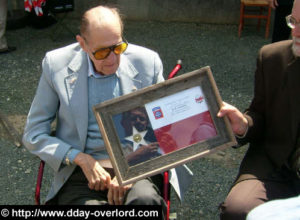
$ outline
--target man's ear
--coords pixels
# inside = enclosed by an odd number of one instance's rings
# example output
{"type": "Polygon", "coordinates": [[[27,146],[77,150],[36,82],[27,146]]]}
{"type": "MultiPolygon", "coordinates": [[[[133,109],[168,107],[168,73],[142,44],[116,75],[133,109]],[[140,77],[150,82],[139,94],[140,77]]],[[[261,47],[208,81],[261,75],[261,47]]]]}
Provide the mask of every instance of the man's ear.
{"type": "Polygon", "coordinates": [[[87,49],[86,43],[84,39],[81,35],[76,35],[76,39],[80,45],[82,49],[86,52],[88,52],[87,49]]]}

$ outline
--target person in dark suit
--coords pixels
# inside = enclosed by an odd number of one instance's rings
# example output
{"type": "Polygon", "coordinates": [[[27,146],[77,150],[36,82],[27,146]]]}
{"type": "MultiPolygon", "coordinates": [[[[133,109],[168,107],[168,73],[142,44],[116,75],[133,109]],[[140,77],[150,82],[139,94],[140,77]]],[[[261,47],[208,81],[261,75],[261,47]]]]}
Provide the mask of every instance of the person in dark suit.
{"type": "Polygon", "coordinates": [[[282,41],[264,46],[259,53],[257,61],[257,67],[255,75],[255,86],[254,97],[251,104],[244,114],[234,107],[226,103],[221,108],[218,114],[219,118],[225,115],[229,117],[233,131],[237,136],[240,144],[250,143],[249,148],[241,164],[237,178],[226,199],[220,206],[221,213],[220,214],[221,219],[245,219],[248,212],[257,206],[269,200],[279,199],[291,197],[299,195],[300,191],[300,178],[299,180],[300,158],[299,150],[300,144],[300,103],[299,99],[300,89],[300,17],[300,0],[295,0],[291,16],[287,19],[288,26],[292,28],[292,32],[293,40],[282,41]]]}
{"type": "Polygon", "coordinates": [[[285,40],[289,39],[291,33],[290,29],[286,26],[285,17],[291,13],[292,5],[293,7],[293,1],[295,0],[267,0],[272,8],[275,9],[275,15],[273,29],[272,39],[272,43],[283,40],[285,40]]]}

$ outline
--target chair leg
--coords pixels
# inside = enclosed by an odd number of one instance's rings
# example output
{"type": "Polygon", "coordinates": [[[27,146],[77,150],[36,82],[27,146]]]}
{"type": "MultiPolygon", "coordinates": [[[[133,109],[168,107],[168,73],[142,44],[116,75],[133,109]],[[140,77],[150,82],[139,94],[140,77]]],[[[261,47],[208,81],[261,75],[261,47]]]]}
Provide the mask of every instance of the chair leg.
{"type": "Polygon", "coordinates": [[[44,169],[45,163],[42,159],[40,162],[38,173],[37,182],[35,192],[35,203],[36,205],[40,205],[40,192],[42,185],[42,181],[44,169]]]}
{"type": "Polygon", "coordinates": [[[241,33],[243,28],[244,20],[244,5],[245,4],[241,3],[240,8],[240,19],[238,32],[238,36],[239,38],[241,37],[241,33]]]}
{"type": "Polygon", "coordinates": [[[66,18],[68,14],[69,13],[65,13],[61,16],[63,17],[59,19],[54,15],[56,14],[50,13],[49,13],[57,22],[55,30],[52,32],[51,37],[52,41],[56,41],[63,30],[67,30],[71,35],[75,37],[76,36],[72,31],[64,22],[64,21],[66,18]]]}
{"type": "MultiPolygon", "coordinates": [[[[262,18],[258,18],[257,29],[258,32],[260,30],[261,22],[262,18]]],[[[262,16],[263,14],[263,12],[264,8],[262,7],[260,7],[259,11],[259,15],[262,16]]]]}
{"type": "Polygon", "coordinates": [[[259,31],[261,25],[262,19],[265,20],[266,20],[266,25],[265,36],[266,40],[269,36],[269,34],[271,15],[271,7],[267,5],[248,5],[251,6],[259,6],[259,14],[253,15],[249,14],[245,14],[245,7],[246,7],[244,3],[241,3],[240,8],[240,18],[239,25],[238,36],[241,37],[241,33],[244,25],[244,19],[245,17],[250,18],[258,18],[257,29],[259,31]],[[267,14],[264,12],[266,12],[266,8],[264,7],[267,7],[267,14]]]}
{"type": "Polygon", "coordinates": [[[166,203],[167,207],[167,211],[166,216],[165,215],[166,220],[169,220],[170,208],[170,198],[169,196],[170,192],[169,183],[170,185],[169,180],[169,175],[168,171],[165,171],[164,174],[164,184],[163,197],[166,203]]]}
{"type": "Polygon", "coordinates": [[[268,10],[268,12],[266,25],[265,38],[267,39],[269,35],[270,22],[271,16],[271,8],[269,5],[268,10]]]}

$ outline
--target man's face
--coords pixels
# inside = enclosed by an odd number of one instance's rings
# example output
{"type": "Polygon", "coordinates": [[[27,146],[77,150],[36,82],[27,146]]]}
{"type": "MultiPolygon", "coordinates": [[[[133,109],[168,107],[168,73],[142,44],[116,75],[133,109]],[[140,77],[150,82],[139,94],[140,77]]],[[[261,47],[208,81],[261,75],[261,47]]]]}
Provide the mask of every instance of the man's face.
{"type": "Polygon", "coordinates": [[[80,43],[85,52],[87,52],[89,56],[93,63],[96,72],[106,75],[114,74],[118,68],[120,64],[120,55],[116,55],[112,50],[110,53],[105,59],[99,60],[96,59],[93,54],[96,51],[100,49],[110,47],[122,42],[122,37],[121,28],[119,23],[107,23],[102,25],[95,28],[90,28],[87,34],[82,37],[83,43],[80,43]]]}
{"type": "MultiPolygon", "coordinates": [[[[298,57],[300,56],[300,24],[297,24],[294,29],[292,29],[293,42],[293,46],[292,47],[294,55],[298,57]]],[[[294,17],[298,23],[299,21],[300,23],[300,0],[295,0],[294,5],[292,11],[292,17],[294,17]]]]}
{"type": "Polygon", "coordinates": [[[146,130],[148,124],[148,120],[147,116],[145,112],[137,109],[131,111],[130,118],[131,125],[135,127],[138,131],[142,131],[146,130]]]}

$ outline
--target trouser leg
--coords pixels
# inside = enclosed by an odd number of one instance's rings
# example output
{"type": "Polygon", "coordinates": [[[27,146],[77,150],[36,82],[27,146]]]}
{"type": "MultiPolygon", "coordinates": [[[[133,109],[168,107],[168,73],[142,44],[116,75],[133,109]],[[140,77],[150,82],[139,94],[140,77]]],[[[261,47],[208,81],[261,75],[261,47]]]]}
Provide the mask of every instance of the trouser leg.
{"type": "Polygon", "coordinates": [[[275,13],[275,15],[274,22],[272,38],[272,42],[275,42],[289,39],[291,31],[291,29],[287,26],[285,17],[291,13],[292,5],[280,5],[276,8],[275,13]]]}
{"type": "Polygon", "coordinates": [[[128,192],[125,199],[125,205],[165,205],[165,203],[162,197],[161,196],[159,191],[155,184],[148,178],[147,179],[143,179],[136,182],[133,186],[128,192]]]}
{"type": "Polygon", "coordinates": [[[131,189],[129,189],[125,197],[125,201],[124,204],[127,205],[157,205],[162,206],[163,215],[165,215],[167,210],[167,206],[164,200],[161,195],[158,184],[159,184],[161,183],[156,184],[156,180],[161,178],[161,182],[162,184],[162,175],[158,175],[153,177],[140,180],[135,183],[131,189]]]}
{"type": "Polygon", "coordinates": [[[77,167],[74,172],[65,184],[60,190],[57,195],[55,199],[58,205],[104,205],[108,204],[107,199],[107,190],[101,191],[97,191],[89,189],[88,184],[88,182],[84,174],[81,169],[77,167]]]}
{"type": "Polygon", "coordinates": [[[291,186],[290,182],[282,182],[262,181],[255,179],[248,179],[250,180],[245,180],[238,183],[232,188],[227,197],[224,203],[222,203],[220,207],[221,211],[220,215],[220,219],[224,220],[231,219],[239,220],[245,219],[247,215],[252,209],[261,204],[269,200],[286,198],[290,197],[295,196],[295,192],[291,186]]]}
{"type": "Polygon", "coordinates": [[[0,50],[6,48],[7,48],[7,42],[5,36],[6,25],[7,11],[7,0],[0,0],[0,50]]]}
{"type": "MultiPolygon", "coordinates": [[[[77,167],[74,172],[69,179],[58,193],[55,198],[58,204],[63,205],[103,205],[108,204],[107,196],[108,190],[100,191],[91,190],[88,186],[88,182],[83,173],[81,169],[77,167]]],[[[158,185],[162,183],[162,175],[158,175],[151,178],[147,178],[136,182],[131,189],[128,190],[125,196],[124,205],[162,205],[164,213],[166,210],[166,205],[161,195],[158,185]]]]}

